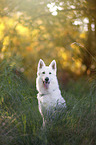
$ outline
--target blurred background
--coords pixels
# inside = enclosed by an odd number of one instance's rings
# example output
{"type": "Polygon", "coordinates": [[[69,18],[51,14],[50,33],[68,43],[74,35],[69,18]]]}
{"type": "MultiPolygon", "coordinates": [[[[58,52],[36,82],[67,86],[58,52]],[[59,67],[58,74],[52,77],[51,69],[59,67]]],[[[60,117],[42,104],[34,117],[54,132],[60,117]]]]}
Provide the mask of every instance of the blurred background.
{"type": "Polygon", "coordinates": [[[70,145],[96,145],[96,0],[0,0],[0,145],[70,145]],[[67,109],[63,111],[66,113],[59,112],[55,112],[57,115],[56,119],[53,119],[53,123],[49,122],[49,126],[46,126],[45,130],[41,130],[42,122],[42,118],[40,114],[38,109],[37,94],[35,84],[37,68],[38,63],[41,57],[48,66],[54,58],[57,63],[57,75],[59,80],[60,88],[62,95],[66,101],[67,109]]]}
{"type": "Polygon", "coordinates": [[[0,0],[0,63],[2,63],[6,58],[7,62],[11,60],[10,66],[16,66],[16,73],[22,73],[30,80],[35,80],[36,76],[36,71],[38,62],[40,58],[44,60],[48,66],[52,60],[55,59],[57,63],[58,67],[58,77],[61,83],[67,83],[70,78],[75,78],[73,79],[79,78],[82,76],[93,75],[96,70],[96,4],[95,0],[77,0],[79,1],[73,0],[15,0],[17,1],[9,0],[0,0]]]}

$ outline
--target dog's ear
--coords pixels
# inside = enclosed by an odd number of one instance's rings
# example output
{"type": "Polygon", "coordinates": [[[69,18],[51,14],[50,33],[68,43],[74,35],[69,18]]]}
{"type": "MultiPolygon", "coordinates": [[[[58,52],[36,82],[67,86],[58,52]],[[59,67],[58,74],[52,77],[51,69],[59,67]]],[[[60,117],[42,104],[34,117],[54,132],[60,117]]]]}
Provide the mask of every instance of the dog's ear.
{"type": "Polygon", "coordinates": [[[55,71],[56,74],[57,69],[56,65],[56,61],[54,59],[49,66],[55,71]]]}
{"type": "Polygon", "coordinates": [[[40,58],[38,65],[38,70],[42,68],[44,65],[45,67],[45,64],[43,60],[41,59],[40,58]]]}

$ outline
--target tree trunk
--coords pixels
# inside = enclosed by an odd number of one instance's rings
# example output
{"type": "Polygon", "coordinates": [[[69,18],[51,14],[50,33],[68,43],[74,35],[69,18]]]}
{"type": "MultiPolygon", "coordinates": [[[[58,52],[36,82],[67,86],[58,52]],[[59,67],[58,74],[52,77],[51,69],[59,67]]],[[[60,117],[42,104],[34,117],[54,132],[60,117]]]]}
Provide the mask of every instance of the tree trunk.
{"type": "Polygon", "coordinates": [[[85,53],[83,62],[86,66],[87,67],[86,71],[90,70],[91,63],[92,59],[91,53],[92,43],[92,36],[91,23],[91,19],[89,19],[88,28],[88,34],[86,44],[86,49],[87,49],[85,53]]]}

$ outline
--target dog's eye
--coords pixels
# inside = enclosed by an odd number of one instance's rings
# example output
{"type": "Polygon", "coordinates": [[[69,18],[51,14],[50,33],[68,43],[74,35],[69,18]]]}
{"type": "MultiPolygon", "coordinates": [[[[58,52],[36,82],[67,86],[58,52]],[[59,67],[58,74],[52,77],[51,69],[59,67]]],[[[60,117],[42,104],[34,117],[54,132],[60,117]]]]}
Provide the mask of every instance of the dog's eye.
{"type": "Polygon", "coordinates": [[[51,72],[48,73],[51,74],[51,72]]]}
{"type": "Polygon", "coordinates": [[[45,74],[45,72],[42,72],[42,74],[45,74]]]}

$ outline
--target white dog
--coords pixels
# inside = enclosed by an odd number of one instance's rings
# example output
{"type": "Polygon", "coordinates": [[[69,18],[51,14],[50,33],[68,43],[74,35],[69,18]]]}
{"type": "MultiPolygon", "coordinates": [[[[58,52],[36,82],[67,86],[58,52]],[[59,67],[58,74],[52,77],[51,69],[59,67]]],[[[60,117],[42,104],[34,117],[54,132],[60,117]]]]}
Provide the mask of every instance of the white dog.
{"type": "Polygon", "coordinates": [[[40,59],[38,65],[37,77],[36,82],[36,87],[39,93],[38,93],[37,97],[39,106],[39,110],[43,118],[43,127],[45,124],[45,112],[47,112],[47,114],[50,110],[54,110],[54,107],[59,106],[66,107],[66,105],[65,101],[61,95],[61,90],[60,92],[59,87],[56,75],[57,68],[56,67],[56,62],[54,59],[49,66],[46,66],[43,60],[40,59]]]}

